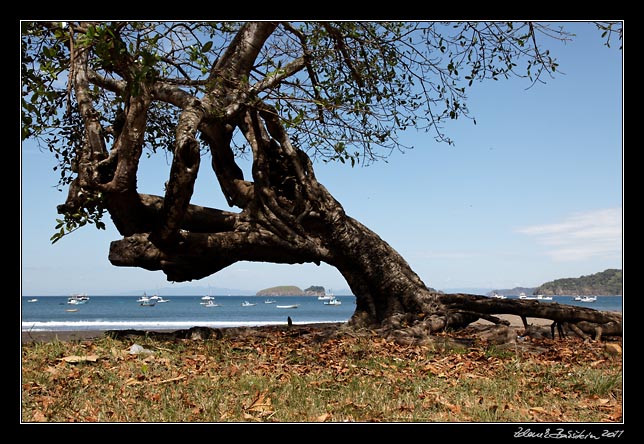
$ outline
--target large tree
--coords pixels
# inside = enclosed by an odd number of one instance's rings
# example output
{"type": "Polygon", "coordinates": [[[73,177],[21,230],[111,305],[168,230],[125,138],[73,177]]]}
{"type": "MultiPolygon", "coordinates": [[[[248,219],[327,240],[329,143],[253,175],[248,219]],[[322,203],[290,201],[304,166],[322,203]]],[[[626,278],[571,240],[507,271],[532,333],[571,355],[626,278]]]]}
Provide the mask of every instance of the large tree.
{"type": "MultiPolygon", "coordinates": [[[[432,332],[451,326],[461,327],[483,316],[500,313],[545,316],[557,321],[608,323],[615,319],[585,311],[560,310],[546,315],[538,304],[498,302],[470,295],[443,295],[431,290],[389,244],[348,214],[317,179],[312,165],[318,160],[367,165],[402,147],[397,134],[409,128],[428,131],[438,140],[451,144],[442,124],[450,119],[469,118],[465,91],[479,81],[520,76],[533,83],[557,72],[557,61],[541,45],[543,40],[572,38],[561,28],[540,23],[494,22],[435,23],[431,22],[260,22],[24,22],[22,26],[22,76],[23,138],[35,138],[58,157],[61,185],[70,187],[66,201],[57,208],[61,216],[53,241],[88,223],[101,229],[106,211],[123,238],[110,243],[109,258],[112,264],[162,271],[171,282],[201,279],[239,261],[329,264],[339,270],[358,299],[351,326],[412,326],[432,332]],[[140,157],[160,150],[169,153],[172,163],[163,196],[141,194],[137,189],[140,157]],[[190,202],[202,158],[207,158],[231,210],[201,207],[190,202]],[[252,156],[252,177],[245,177],[238,163],[239,156],[252,156]]],[[[600,23],[608,44],[621,36],[620,24],[600,23]]]]}

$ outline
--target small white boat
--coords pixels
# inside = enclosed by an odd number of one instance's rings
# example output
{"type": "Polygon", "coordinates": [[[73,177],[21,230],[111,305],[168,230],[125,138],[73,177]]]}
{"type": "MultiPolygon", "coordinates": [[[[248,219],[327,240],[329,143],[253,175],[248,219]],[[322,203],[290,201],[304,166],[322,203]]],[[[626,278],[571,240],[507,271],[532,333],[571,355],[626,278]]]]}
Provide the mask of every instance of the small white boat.
{"type": "Polygon", "coordinates": [[[88,303],[90,298],[85,294],[73,294],[73,295],[69,297],[67,303],[71,305],[76,305],[88,303]]]}
{"type": "Polygon", "coordinates": [[[298,308],[299,305],[297,304],[293,304],[289,305],[276,305],[276,308],[283,309],[294,309],[298,308]]]}
{"type": "Polygon", "coordinates": [[[331,299],[327,301],[324,301],[324,305],[333,305],[333,306],[337,305],[341,305],[342,302],[334,297],[334,298],[331,299]]]}
{"type": "Polygon", "coordinates": [[[267,299],[263,302],[266,304],[271,304],[276,303],[276,300],[272,299],[267,299]]]}
{"type": "Polygon", "coordinates": [[[137,299],[137,302],[139,302],[140,306],[155,306],[156,304],[156,300],[151,299],[153,298],[148,297],[146,293],[144,292],[143,296],[137,299]]]}
{"type": "Polygon", "coordinates": [[[540,300],[551,300],[554,299],[550,296],[538,295],[537,294],[535,299],[540,300]]]}
{"type": "MultiPolygon", "coordinates": [[[[492,296],[490,297],[497,299],[506,299],[506,296],[498,293],[494,292],[492,296]]],[[[523,295],[525,294],[523,293],[522,293],[523,295]]]]}
{"type": "Polygon", "coordinates": [[[162,303],[169,302],[169,300],[164,299],[160,296],[155,294],[149,298],[150,300],[156,303],[162,303]]]}
{"type": "Polygon", "coordinates": [[[330,291],[329,291],[324,294],[325,295],[318,296],[318,300],[322,300],[325,301],[331,300],[335,298],[334,294],[330,291]]]}
{"type": "Polygon", "coordinates": [[[216,302],[215,301],[215,297],[210,295],[206,295],[201,298],[201,300],[200,304],[209,307],[218,307],[222,305],[216,302]]]}
{"type": "Polygon", "coordinates": [[[247,301],[243,301],[241,304],[242,307],[247,307],[254,306],[257,304],[255,303],[251,303],[247,301]]]}
{"type": "Polygon", "coordinates": [[[597,298],[596,296],[584,296],[579,300],[582,302],[588,302],[586,303],[594,302],[598,299],[597,298]]]}
{"type": "Polygon", "coordinates": [[[519,295],[519,299],[528,300],[533,300],[544,301],[551,300],[554,299],[550,296],[545,296],[540,294],[535,296],[526,296],[524,292],[519,295]]]}
{"type": "Polygon", "coordinates": [[[38,302],[38,299],[37,298],[33,298],[26,301],[29,303],[33,303],[38,302]]]}

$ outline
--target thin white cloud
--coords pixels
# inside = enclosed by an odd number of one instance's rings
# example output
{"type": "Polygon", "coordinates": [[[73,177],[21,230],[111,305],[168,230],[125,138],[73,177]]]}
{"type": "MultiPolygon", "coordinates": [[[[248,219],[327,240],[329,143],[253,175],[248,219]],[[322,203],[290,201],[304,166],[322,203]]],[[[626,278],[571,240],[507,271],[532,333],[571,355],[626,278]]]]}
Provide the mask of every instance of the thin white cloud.
{"type": "Polygon", "coordinates": [[[583,260],[597,257],[602,258],[611,258],[620,257],[622,252],[622,208],[612,208],[582,213],[577,213],[570,216],[558,223],[530,226],[518,229],[518,232],[535,237],[539,243],[549,247],[548,253],[555,261],[570,261],[583,260]]]}

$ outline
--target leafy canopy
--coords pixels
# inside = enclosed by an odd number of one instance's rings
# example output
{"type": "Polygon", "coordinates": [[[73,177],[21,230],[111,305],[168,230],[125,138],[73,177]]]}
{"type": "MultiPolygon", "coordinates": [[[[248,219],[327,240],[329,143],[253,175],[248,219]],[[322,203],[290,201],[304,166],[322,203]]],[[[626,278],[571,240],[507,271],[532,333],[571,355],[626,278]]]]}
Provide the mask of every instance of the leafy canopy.
{"type": "MultiPolygon", "coordinates": [[[[573,37],[558,24],[506,22],[280,22],[265,43],[248,77],[235,79],[239,90],[251,90],[253,96],[274,107],[294,144],[315,159],[363,165],[387,157],[393,150],[407,148],[399,141],[399,133],[411,128],[429,132],[439,141],[454,143],[444,132],[444,122],[462,117],[473,119],[467,107],[467,90],[477,82],[519,76],[535,83],[556,72],[559,66],[549,51],[540,46],[542,39],[568,40],[573,37]]],[[[91,98],[104,128],[116,127],[129,98],[140,94],[143,83],[177,87],[199,99],[224,80],[213,73],[214,65],[234,43],[242,22],[22,22],[22,138],[32,138],[57,158],[61,186],[68,185],[77,176],[77,161],[85,143],[85,133],[70,80],[71,50],[80,48],[87,52],[92,84],[91,98]]],[[[157,95],[148,111],[144,152],[150,155],[160,149],[172,152],[179,109],[177,103],[157,95]]],[[[88,196],[87,214],[76,214],[68,230],[88,221],[101,228],[101,196],[88,196]]],[[[608,46],[616,33],[621,41],[621,27],[614,23],[597,23],[608,46]]],[[[241,136],[234,139],[236,156],[247,155],[249,150],[241,136]]],[[[109,145],[112,136],[108,130],[104,136],[109,145]]],[[[64,229],[65,222],[60,220],[57,228],[64,229]]]]}

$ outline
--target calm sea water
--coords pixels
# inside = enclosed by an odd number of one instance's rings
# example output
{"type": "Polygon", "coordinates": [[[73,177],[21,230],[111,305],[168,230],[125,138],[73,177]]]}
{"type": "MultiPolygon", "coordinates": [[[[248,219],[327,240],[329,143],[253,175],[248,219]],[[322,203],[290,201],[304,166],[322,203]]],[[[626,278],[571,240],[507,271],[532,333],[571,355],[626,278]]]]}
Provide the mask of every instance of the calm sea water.
{"type": "MultiPolygon", "coordinates": [[[[250,296],[216,296],[215,301],[221,306],[213,307],[204,307],[200,296],[163,296],[170,302],[158,303],[154,306],[142,306],[137,302],[138,296],[90,296],[90,302],[79,305],[68,305],[66,296],[52,296],[38,297],[38,302],[26,302],[34,297],[23,297],[21,307],[22,331],[59,331],[140,329],[144,330],[165,329],[169,330],[190,328],[196,326],[221,327],[276,325],[287,324],[287,318],[291,317],[294,324],[314,323],[347,322],[355,310],[355,296],[336,296],[343,304],[334,306],[326,305],[315,297],[274,297],[275,303],[265,304],[266,297],[250,296]],[[278,308],[278,306],[295,304],[299,307],[295,309],[278,308]],[[257,305],[242,308],[242,301],[248,301],[257,305]]],[[[571,296],[554,296],[552,302],[544,300],[540,303],[556,303],[583,306],[601,310],[622,311],[622,298],[618,296],[599,296],[594,303],[575,302],[571,296]]]]}
{"type": "Polygon", "coordinates": [[[277,302],[270,304],[265,303],[266,297],[250,296],[215,296],[216,307],[207,307],[202,304],[201,296],[162,296],[167,302],[151,306],[142,306],[137,302],[138,296],[91,296],[88,303],[77,305],[67,304],[67,297],[57,296],[38,297],[38,302],[26,302],[33,297],[22,297],[22,331],[106,330],[125,329],[183,329],[195,326],[222,327],[271,325],[286,324],[289,316],[294,324],[313,323],[346,322],[355,311],[355,298],[351,296],[335,296],[343,303],[339,305],[326,305],[315,297],[291,297],[285,296],[270,298],[277,302]],[[277,306],[298,304],[296,309],[279,308],[277,306]],[[257,304],[246,308],[241,305],[245,301],[257,304]]]}

